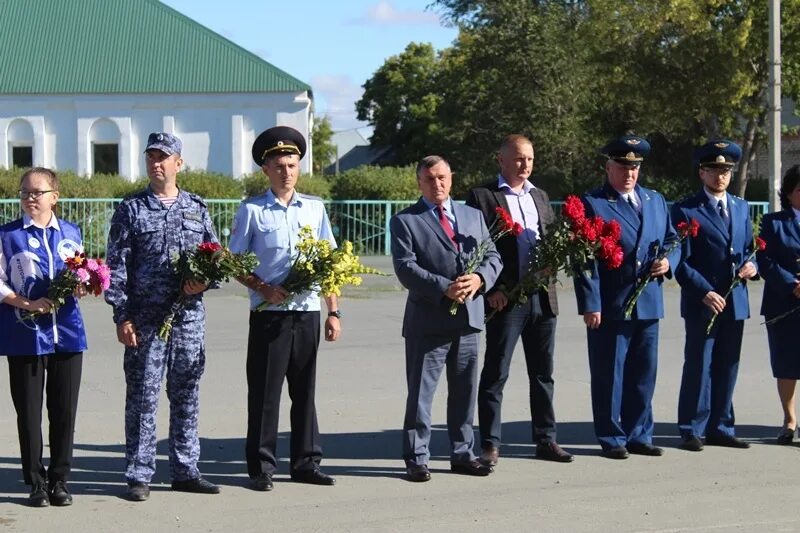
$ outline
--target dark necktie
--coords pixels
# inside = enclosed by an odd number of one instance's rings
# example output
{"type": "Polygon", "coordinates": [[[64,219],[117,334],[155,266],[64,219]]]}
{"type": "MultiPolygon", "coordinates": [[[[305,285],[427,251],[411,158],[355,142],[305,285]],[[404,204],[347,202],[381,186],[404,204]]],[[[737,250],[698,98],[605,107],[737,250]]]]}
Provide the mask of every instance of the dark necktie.
{"type": "Polygon", "coordinates": [[[629,195],[627,198],[627,201],[629,205],[635,214],[641,219],[641,214],[639,210],[637,208],[633,201],[632,196],[629,195]]]}
{"type": "Polygon", "coordinates": [[[724,223],[727,224],[729,219],[728,213],[722,200],[718,200],[718,212],[724,223]]]}
{"type": "Polygon", "coordinates": [[[455,237],[455,233],[450,221],[445,215],[443,206],[440,204],[436,206],[438,214],[439,223],[447,236],[449,237],[453,244],[453,245],[457,247],[457,242],[455,237]]]}

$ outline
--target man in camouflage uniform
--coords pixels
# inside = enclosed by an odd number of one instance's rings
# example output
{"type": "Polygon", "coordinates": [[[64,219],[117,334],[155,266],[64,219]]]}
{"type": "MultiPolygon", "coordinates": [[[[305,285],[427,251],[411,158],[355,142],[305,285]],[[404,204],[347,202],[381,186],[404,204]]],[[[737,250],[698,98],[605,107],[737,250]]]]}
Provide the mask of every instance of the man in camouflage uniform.
{"type": "Polygon", "coordinates": [[[210,494],[219,493],[218,487],[202,478],[197,466],[200,452],[198,432],[198,389],[205,362],[204,345],[205,312],[201,296],[207,285],[192,281],[186,282],[182,288],[170,260],[171,256],[193,249],[202,242],[217,241],[205,203],[200,197],[177,188],[176,176],[182,165],[180,139],[168,133],[154,133],[149,136],[145,153],[146,165],[150,184],[147,188],[126,198],[117,209],[112,219],[108,242],[107,261],[112,270],[111,284],[104,297],[112,307],[119,341],[125,345],[126,407],[125,419],[128,496],[132,501],[145,501],[149,496],[149,484],[155,472],[156,456],[156,415],[162,379],[166,376],[170,413],[169,442],[170,475],[173,490],[210,494]],[[172,332],[166,342],[159,338],[158,332],[168,312],[183,291],[186,300],[174,317],[172,332]]]}

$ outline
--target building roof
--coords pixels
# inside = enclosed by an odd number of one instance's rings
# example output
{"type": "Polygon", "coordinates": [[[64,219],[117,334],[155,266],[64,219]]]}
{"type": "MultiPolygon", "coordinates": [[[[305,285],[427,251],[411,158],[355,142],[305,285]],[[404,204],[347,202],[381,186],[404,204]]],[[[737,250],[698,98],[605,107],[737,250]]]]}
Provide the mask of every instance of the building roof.
{"type": "MultiPolygon", "coordinates": [[[[379,166],[393,163],[394,151],[391,146],[377,147],[372,147],[368,145],[359,145],[354,147],[338,159],[338,169],[340,173],[364,165],[374,165],[379,166]]],[[[335,174],[337,169],[337,164],[335,162],[324,169],[324,174],[335,174]]]]}
{"type": "Polygon", "coordinates": [[[310,91],[310,86],[169,7],[156,0],[0,0],[0,94],[163,93],[245,93],[310,91]]]}

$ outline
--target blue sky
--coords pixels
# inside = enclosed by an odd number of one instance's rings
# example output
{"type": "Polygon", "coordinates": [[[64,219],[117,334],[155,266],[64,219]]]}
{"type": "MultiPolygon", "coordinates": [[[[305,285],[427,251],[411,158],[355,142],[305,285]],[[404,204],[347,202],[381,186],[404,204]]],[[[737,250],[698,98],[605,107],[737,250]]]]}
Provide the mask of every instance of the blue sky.
{"type": "Polygon", "coordinates": [[[312,86],[314,92],[316,113],[330,116],[335,130],[342,130],[366,125],[356,120],[354,102],[360,98],[363,84],[390,56],[400,54],[409,42],[430,42],[438,49],[449,46],[456,37],[456,30],[441,25],[438,11],[426,7],[433,0],[308,0],[301,2],[260,0],[161,0],[166,4],[312,86]]]}

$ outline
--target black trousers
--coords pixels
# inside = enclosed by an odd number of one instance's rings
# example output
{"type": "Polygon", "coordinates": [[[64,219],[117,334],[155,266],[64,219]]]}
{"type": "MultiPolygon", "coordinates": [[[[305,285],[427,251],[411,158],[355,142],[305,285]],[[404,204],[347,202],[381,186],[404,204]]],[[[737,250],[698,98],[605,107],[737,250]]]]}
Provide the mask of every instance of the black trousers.
{"type": "Polygon", "coordinates": [[[529,381],[529,400],[532,419],[532,436],[535,444],[556,440],[556,423],[553,403],[554,383],[553,377],[555,336],[557,319],[552,313],[547,303],[543,304],[541,295],[535,295],[522,304],[496,314],[486,325],[486,351],[478,389],[478,410],[482,448],[499,447],[501,443],[501,409],[504,387],[509,376],[512,357],[518,341],[522,339],[529,381]]]}
{"type": "Polygon", "coordinates": [[[17,417],[17,423],[24,480],[26,484],[61,481],[67,481],[71,470],[76,416],[82,368],[82,352],[43,355],[19,356],[8,356],[10,390],[17,417]],[[49,430],[50,462],[47,469],[42,465],[43,441],[41,430],[43,394],[46,389],[49,430]]]}
{"type": "Polygon", "coordinates": [[[291,471],[297,471],[318,468],[322,455],[315,405],[315,384],[317,352],[320,340],[320,311],[300,312],[294,311],[284,312],[266,311],[262,312],[251,312],[246,370],[248,386],[248,426],[245,450],[249,477],[254,478],[261,473],[273,474],[277,469],[276,447],[277,443],[281,393],[284,379],[288,382],[289,395],[292,402],[290,414],[291,429],[290,450],[291,471]]]}

